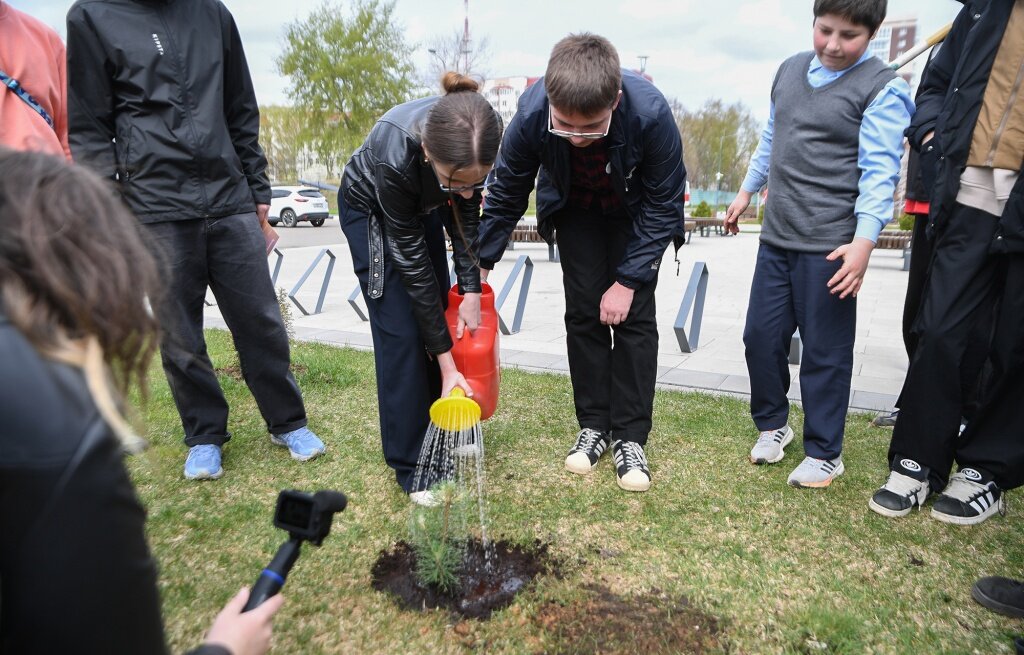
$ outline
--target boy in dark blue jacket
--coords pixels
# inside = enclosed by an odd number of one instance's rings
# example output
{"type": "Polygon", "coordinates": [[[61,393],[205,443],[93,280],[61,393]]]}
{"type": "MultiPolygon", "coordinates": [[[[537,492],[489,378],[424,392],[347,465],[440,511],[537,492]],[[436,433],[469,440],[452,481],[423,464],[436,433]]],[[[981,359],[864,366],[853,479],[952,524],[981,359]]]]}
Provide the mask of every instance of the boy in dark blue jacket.
{"type": "Polygon", "coordinates": [[[685,178],[680,135],[665,97],[647,80],[621,69],[615,47],[603,37],[585,33],[566,37],[553,48],[545,76],[521,96],[517,113],[506,130],[480,225],[480,258],[484,276],[501,258],[510,235],[526,209],[536,180],[538,231],[549,243],[558,242],[565,289],[567,345],[579,434],[564,463],[570,472],[588,474],[610,446],[613,451],[619,487],[631,491],[647,491],[652,480],[644,449],[650,432],[657,364],[657,332],[654,295],[662,254],[682,221],[685,178]]]}
{"type": "Polygon", "coordinates": [[[908,85],[866,49],[886,14],[886,0],[816,0],[814,4],[813,51],[797,54],[782,63],[773,82],[771,114],[739,194],[727,210],[726,228],[737,233],[737,220],[753,194],[767,182],[770,187],[744,333],[751,392],[751,413],[760,435],[749,456],[755,465],[779,462],[794,434],[788,423],[788,348],[797,327],[805,345],[799,378],[804,409],[804,460],[787,478],[796,487],[824,488],[845,471],[841,456],[851,382],[858,293],[878,234],[893,215],[893,191],[899,174],[903,132],[914,109],[908,85]]]}

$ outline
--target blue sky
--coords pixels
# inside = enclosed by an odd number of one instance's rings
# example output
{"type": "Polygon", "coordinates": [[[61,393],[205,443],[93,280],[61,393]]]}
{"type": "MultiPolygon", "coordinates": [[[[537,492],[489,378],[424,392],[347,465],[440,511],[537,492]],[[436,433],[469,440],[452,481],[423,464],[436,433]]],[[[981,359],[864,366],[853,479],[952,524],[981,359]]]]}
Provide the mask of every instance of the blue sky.
{"type": "MultiPolygon", "coordinates": [[[[618,47],[623,66],[638,67],[640,54],[648,56],[647,69],[662,92],[694,110],[709,98],[744,102],[760,121],[767,118],[771,78],[778,63],[788,55],[811,47],[812,0],[630,0],[564,0],[555,3],[550,0],[470,0],[470,27],[473,38],[489,37],[491,55],[487,67],[492,75],[542,75],[551,46],[567,33],[588,30],[606,36],[618,47]]],[[[285,24],[304,17],[322,0],[224,0],[239,25],[260,103],[287,103],[288,79],[275,73],[273,60],[282,50],[285,24]]],[[[395,15],[410,42],[418,45],[435,35],[462,29],[465,0],[396,0],[395,15]]],[[[961,5],[954,0],[888,0],[890,18],[918,17],[920,38],[931,33],[954,18],[961,5]]],[[[66,0],[7,0],[11,5],[38,17],[64,35],[64,15],[73,2],[66,0]]],[[[423,44],[415,55],[417,65],[426,68],[431,57],[423,44]]]]}

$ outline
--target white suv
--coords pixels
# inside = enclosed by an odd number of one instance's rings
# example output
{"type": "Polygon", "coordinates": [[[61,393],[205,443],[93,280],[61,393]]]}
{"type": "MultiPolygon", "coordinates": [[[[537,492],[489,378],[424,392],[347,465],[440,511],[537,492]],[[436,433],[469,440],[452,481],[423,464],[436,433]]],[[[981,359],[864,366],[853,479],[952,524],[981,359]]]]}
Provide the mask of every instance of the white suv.
{"type": "Polygon", "coordinates": [[[329,216],[328,201],[317,188],[301,186],[273,186],[272,191],[272,196],[268,220],[271,225],[276,225],[280,221],[285,227],[295,227],[301,221],[308,221],[315,227],[321,227],[329,216]]]}

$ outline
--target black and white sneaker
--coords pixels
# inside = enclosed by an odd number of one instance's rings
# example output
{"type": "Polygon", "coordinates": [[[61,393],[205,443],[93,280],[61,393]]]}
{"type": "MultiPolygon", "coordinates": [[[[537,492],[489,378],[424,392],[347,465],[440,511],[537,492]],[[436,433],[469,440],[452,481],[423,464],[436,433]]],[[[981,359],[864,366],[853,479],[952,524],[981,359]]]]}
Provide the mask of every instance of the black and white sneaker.
{"type": "Polygon", "coordinates": [[[951,477],[950,481],[933,505],[931,517],[944,522],[962,525],[972,525],[982,522],[997,512],[1001,512],[1005,508],[1003,494],[990,475],[974,468],[963,468],[951,477]]]}
{"type": "Polygon", "coordinates": [[[930,493],[930,486],[928,480],[928,468],[908,458],[894,460],[887,482],[869,499],[869,508],[879,514],[888,517],[903,517],[916,506],[919,510],[930,493]]]}
{"type": "Polygon", "coordinates": [[[641,492],[649,490],[651,483],[651,474],[643,448],[639,443],[620,440],[616,440],[612,445],[614,460],[616,465],[618,486],[624,490],[641,492]]]}
{"type": "Polygon", "coordinates": [[[590,428],[584,428],[579,431],[576,444],[569,452],[565,460],[565,469],[578,474],[587,474],[591,472],[609,446],[611,441],[609,433],[590,428]]]}

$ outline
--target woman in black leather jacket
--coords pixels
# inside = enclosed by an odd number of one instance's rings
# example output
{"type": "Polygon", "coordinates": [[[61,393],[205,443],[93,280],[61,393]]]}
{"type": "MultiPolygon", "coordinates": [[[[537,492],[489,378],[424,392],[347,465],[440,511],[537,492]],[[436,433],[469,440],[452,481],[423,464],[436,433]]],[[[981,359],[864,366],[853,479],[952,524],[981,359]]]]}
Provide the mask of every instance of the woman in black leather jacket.
{"type": "MultiPolygon", "coordinates": [[[[167,653],[160,614],[156,566],[144,539],[145,514],[122,462],[125,446],[139,441],[119,412],[119,398],[131,383],[143,383],[156,347],[157,326],[146,301],[157,301],[160,287],[155,265],[141,241],[137,223],[107,187],[91,173],[50,156],[0,150],[0,360],[0,655],[44,653],[167,653]]],[[[198,652],[207,655],[262,655],[269,647],[272,617],[282,602],[273,598],[249,613],[240,613],[249,593],[243,589],[218,616],[198,652]]]]}
{"type": "Polygon", "coordinates": [[[423,490],[412,488],[414,472],[429,419],[429,404],[459,386],[471,397],[473,391],[457,369],[450,353],[453,343],[444,318],[449,282],[444,230],[450,235],[459,287],[464,296],[456,338],[479,325],[481,284],[476,249],[483,184],[496,158],[502,130],[500,117],[478,92],[477,82],[451,71],[443,79],[445,95],[411,101],[390,109],[377,123],[346,166],[339,195],[340,220],[369,311],[376,366],[381,432],[385,460],[395,471],[397,481],[416,503],[425,499],[423,490]]]}

